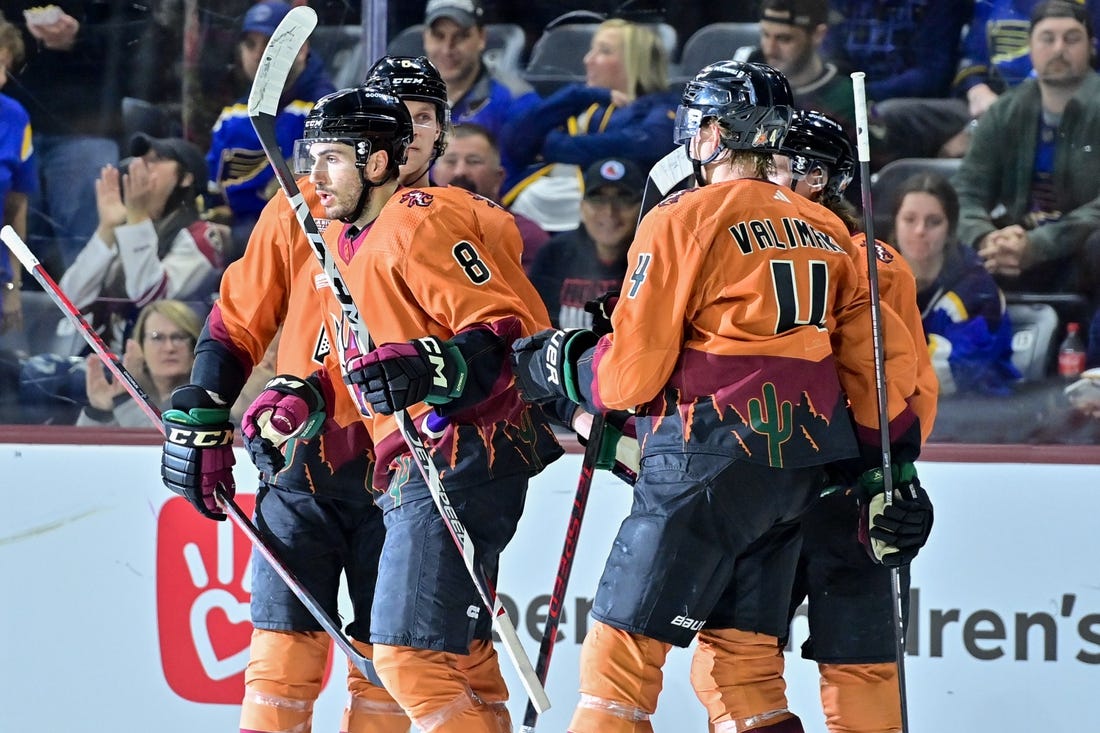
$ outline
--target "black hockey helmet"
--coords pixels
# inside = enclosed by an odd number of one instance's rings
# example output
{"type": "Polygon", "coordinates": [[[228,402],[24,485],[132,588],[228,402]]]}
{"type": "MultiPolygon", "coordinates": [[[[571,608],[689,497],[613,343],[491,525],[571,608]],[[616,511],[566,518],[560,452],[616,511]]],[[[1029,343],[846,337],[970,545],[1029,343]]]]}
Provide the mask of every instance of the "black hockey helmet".
{"type": "Polygon", "coordinates": [[[843,127],[839,122],[825,114],[815,110],[795,110],[789,130],[778,152],[790,158],[791,172],[797,181],[810,173],[815,164],[824,167],[828,173],[828,181],[824,190],[838,195],[845,190],[853,178],[856,165],[856,160],[850,140],[843,127]]]}
{"type": "Polygon", "coordinates": [[[296,173],[305,173],[311,170],[313,163],[308,151],[313,143],[327,141],[344,143],[355,147],[356,165],[362,168],[373,151],[383,150],[388,153],[391,176],[398,176],[399,166],[405,162],[406,150],[413,137],[412,123],[407,109],[401,100],[384,88],[365,86],[340,90],[319,99],[309,113],[304,124],[303,137],[296,142],[294,156],[296,173]]]}
{"type": "Polygon", "coordinates": [[[393,94],[405,101],[412,100],[425,102],[435,105],[436,117],[440,125],[440,132],[436,138],[432,159],[434,160],[442,155],[446,146],[446,135],[450,125],[450,110],[446,85],[438,70],[426,56],[413,57],[409,56],[384,56],[369,69],[364,83],[368,84],[383,79],[390,83],[393,94]]]}
{"type": "Polygon", "coordinates": [[[705,120],[716,117],[723,129],[722,146],[729,149],[769,153],[777,152],[789,127],[793,109],[793,96],[789,85],[782,73],[767,64],[726,60],[703,67],[685,87],[675,123],[675,143],[686,144],[699,130],[705,120]]]}

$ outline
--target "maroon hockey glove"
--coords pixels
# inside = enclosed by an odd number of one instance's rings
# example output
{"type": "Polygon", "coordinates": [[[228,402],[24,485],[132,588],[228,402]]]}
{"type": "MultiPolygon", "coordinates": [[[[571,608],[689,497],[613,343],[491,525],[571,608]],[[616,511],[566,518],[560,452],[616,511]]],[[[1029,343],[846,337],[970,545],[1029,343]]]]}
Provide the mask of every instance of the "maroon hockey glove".
{"type": "Polygon", "coordinates": [[[227,496],[232,497],[236,491],[232,471],[235,460],[233,453],[233,427],[228,421],[229,407],[217,404],[203,388],[197,385],[186,385],[175,390],[171,398],[172,409],[166,410],[162,416],[165,435],[162,457],[162,480],[170,490],[185,497],[204,516],[219,521],[227,519],[216,499],[216,489],[220,486],[227,496]]]}
{"type": "Polygon", "coordinates": [[[591,330],[599,336],[607,335],[612,332],[611,318],[614,310],[619,300],[621,291],[617,288],[608,291],[597,298],[586,303],[583,310],[593,315],[591,330]]]}
{"type": "Polygon", "coordinates": [[[933,509],[931,501],[919,482],[912,462],[892,466],[894,476],[893,489],[893,501],[887,506],[885,502],[882,468],[869,470],[862,475],[858,482],[863,494],[863,507],[860,518],[859,537],[873,559],[891,568],[909,564],[928,540],[933,522],[933,509]]]}
{"type": "Polygon", "coordinates": [[[459,350],[451,342],[432,337],[425,337],[408,343],[383,344],[368,354],[353,358],[347,365],[347,379],[360,390],[364,402],[370,405],[372,410],[381,414],[391,414],[421,402],[437,405],[445,404],[462,395],[467,377],[467,364],[459,350]]]}
{"type": "Polygon", "coordinates": [[[245,437],[245,444],[255,465],[269,479],[285,467],[285,459],[282,448],[291,439],[308,439],[318,435],[325,419],[325,403],[320,389],[309,379],[301,379],[292,375],[280,375],[271,379],[243,415],[240,426],[245,437]]]}

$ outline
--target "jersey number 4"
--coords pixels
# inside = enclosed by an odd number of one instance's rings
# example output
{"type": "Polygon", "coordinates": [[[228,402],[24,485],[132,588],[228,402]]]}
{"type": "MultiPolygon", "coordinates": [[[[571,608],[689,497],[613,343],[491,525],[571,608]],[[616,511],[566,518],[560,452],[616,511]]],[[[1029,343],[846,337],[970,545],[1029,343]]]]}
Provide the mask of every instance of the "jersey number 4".
{"type": "Polygon", "coordinates": [[[829,281],[829,274],[827,265],[824,261],[814,260],[808,262],[808,279],[800,290],[795,273],[795,262],[787,260],[776,260],[770,263],[778,313],[775,332],[779,334],[800,326],[811,326],[824,327],[828,303],[829,281]]]}

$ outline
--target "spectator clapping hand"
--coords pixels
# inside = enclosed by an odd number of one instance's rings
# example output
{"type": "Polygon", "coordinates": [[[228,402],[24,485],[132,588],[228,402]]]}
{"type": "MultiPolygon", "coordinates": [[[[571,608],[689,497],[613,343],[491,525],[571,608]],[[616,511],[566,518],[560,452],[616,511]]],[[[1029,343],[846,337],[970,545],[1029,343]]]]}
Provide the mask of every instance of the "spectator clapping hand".
{"type": "MultiPolygon", "coordinates": [[[[114,409],[116,398],[126,393],[126,389],[119,381],[109,377],[101,359],[96,354],[87,356],[85,386],[89,403],[92,407],[108,413],[114,409]]],[[[132,339],[128,339],[122,365],[131,373],[137,375],[142,373],[144,368],[144,360],[140,346],[132,339]]]]}
{"type": "Polygon", "coordinates": [[[126,222],[127,214],[126,206],[123,202],[120,186],[121,173],[114,165],[106,165],[101,170],[100,176],[95,182],[96,203],[99,219],[98,236],[110,245],[114,244],[114,228],[126,222]]]}
{"type": "Polygon", "coordinates": [[[80,26],[79,20],[62,11],[54,17],[50,15],[37,16],[25,11],[28,32],[46,48],[53,51],[67,51],[73,48],[80,26]]]}

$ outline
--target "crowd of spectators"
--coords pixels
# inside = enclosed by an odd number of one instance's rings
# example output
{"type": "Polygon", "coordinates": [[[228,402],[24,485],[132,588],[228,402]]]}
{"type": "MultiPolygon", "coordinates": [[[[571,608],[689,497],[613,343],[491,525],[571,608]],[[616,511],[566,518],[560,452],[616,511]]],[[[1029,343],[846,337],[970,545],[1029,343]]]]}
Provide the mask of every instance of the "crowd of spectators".
{"type": "MultiPolygon", "coordinates": [[[[427,0],[390,4],[391,39],[406,26],[420,25],[424,55],[445,81],[451,116],[446,150],[429,174],[433,185],[459,185],[513,210],[524,241],[523,264],[559,326],[585,326],[584,303],[622,281],[647,170],[672,148],[672,127],[683,78],[698,70],[678,68],[680,53],[695,32],[709,23],[756,23],[758,42],[728,47],[726,56],[766,61],[787,75],[800,108],[819,110],[840,121],[855,140],[854,103],[848,71],[866,71],[873,171],[901,158],[958,158],[955,176],[919,175],[875,206],[893,212],[893,231],[877,233],[894,244],[917,275],[926,332],[945,393],[1012,400],[1028,391],[1013,363],[1012,298],[1035,293],[1058,296],[1059,330],[1075,319],[1088,339],[1088,367],[1100,367],[1100,99],[1095,32],[1100,13],[1097,0],[765,0],[703,11],[688,2],[662,12],[644,3],[511,3],[500,0],[427,0]],[[539,94],[525,79],[525,68],[486,62],[492,26],[518,24],[526,36],[525,58],[558,14],[572,9],[588,24],[588,46],[570,49],[583,73],[539,94]]],[[[293,4],[313,4],[324,24],[353,26],[362,21],[356,4],[271,0],[198,5],[197,15],[152,5],[65,0],[45,7],[33,1],[6,3],[0,21],[0,193],[4,217],[125,361],[138,364],[156,396],[166,381],[153,372],[180,338],[149,342],[150,334],[191,333],[175,301],[200,320],[216,296],[220,271],[242,255],[259,210],[279,189],[247,115],[247,96],[264,44],[293,4]],[[128,98],[160,110],[155,124],[135,122],[124,114],[128,98]]],[[[58,312],[46,323],[25,318],[26,309],[53,307],[4,249],[0,252],[0,419],[127,425],[114,402],[125,400],[58,312]],[[51,399],[67,407],[56,420],[38,408],[51,399]],[[28,393],[34,409],[16,409],[28,393]]],[[[287,157],[314,101],[334,89],[332,59],[307,44],[293,66],[276,121],[277,140],[287,157]]],[[[858,182],[845,195],[859,205],[858,182]]]]}

